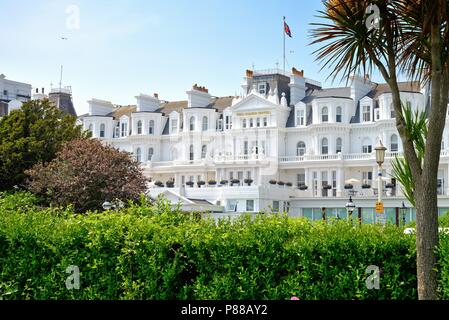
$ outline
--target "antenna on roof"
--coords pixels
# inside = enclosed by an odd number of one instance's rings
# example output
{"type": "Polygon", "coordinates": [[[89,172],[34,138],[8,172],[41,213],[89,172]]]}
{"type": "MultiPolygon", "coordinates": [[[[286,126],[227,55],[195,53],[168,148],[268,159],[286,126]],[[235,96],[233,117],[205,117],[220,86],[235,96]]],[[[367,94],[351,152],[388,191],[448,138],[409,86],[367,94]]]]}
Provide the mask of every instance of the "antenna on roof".
{"type": "Polygon", "coordinates": [[[61,65],[60,76],[59,89],[62,89],[62,84],[63,70],[63,65],[61,65]]]}

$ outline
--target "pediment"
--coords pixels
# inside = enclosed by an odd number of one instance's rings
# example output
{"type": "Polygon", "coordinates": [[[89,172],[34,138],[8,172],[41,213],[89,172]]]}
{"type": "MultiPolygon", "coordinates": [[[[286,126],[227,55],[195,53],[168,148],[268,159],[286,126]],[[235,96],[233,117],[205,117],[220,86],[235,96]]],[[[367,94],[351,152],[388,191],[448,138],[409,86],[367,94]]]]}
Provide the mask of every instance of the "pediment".
{"type": "Polygon", "coordinates": [[[274,103],[262,97],[255,94],[250,94],[234,105],[229,109],[233,112],[243,112],[263,110],[284,109],[285,107],[274,103]]]}

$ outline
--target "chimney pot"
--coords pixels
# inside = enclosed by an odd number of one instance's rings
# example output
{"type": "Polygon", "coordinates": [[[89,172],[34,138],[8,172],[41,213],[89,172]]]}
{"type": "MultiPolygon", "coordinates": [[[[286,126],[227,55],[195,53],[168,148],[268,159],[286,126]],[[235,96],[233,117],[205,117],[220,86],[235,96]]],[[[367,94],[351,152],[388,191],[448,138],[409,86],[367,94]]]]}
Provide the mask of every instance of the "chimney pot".
{"type": "Polygon", "coordinates": [[[43,87],[42,89],[42,94],[46,93],[45,92],[45,89],[43,87]]]}
{"type": "Polygon", "coordinates": [[[158,99],[159,97],[158,93],[154,93],[154,97],[158,99]]]}

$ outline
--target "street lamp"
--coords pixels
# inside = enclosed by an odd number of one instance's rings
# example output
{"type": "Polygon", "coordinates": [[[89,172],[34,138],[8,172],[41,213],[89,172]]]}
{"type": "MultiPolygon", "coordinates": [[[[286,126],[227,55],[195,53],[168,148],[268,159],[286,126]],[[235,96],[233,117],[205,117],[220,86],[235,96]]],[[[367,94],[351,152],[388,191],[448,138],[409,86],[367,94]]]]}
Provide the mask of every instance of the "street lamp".
{"type": "Polygon", "coordinates": [[[347,210],[348,216],[348,220],[350,220],[352,224],[352,218],[353,211],[354,211],[356,207],[352,200],[352,196],[350,196],[349,201],[345,206],[347,210]]]}
{"type": "Polygon", "coordinates": [[[102,205],[103,209],[106,210],[110,210],[112,208],[112,204],[108,201],[105,201],[102,205]]]}
{"type": "Polygon", "coordinates": [[[406,212],[408,208],[405,205],[404,200],[402,203],[402,207],[400,208],[402,219],[402,225],[405,226],[406,220],[406,212]]]}
{"type": "Polygon", "coordinates": [[[378,165],[378,200],[376,206],[376,212],[379,214],[383,214],[382,193],[382,164],[384,163],[385,157],[385,153],[387,149],[382,143],[381,139],[378,144],[375,148],[376,154],[376,161],[378,165]]]}

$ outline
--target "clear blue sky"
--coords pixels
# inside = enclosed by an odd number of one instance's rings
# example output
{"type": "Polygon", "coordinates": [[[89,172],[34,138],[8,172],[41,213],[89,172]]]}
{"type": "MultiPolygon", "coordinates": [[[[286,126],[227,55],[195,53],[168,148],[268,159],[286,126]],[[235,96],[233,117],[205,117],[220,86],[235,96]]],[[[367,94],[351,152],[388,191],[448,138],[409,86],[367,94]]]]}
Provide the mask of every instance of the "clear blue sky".
{"type": "Polygon", "coordinates": [[[78,114],[85,113],[87,109],[87,100],[93,97],[111,101],[118,104],[135,104],[134,96],[140,93],[152,94],[157,91],[163,100],[177,100],[186,99],[185,92],[195,83],[206,86],[212,95],[225,96],[239,93],[244,71],[254,63],[256,69],[274,68],[277,61],[282,67],[282,16],[285,15],[292,31],[293,39],[287,38],[287,68],[294,66],[305,71],[306,76],[324,82],[328,72],[320,72],[312,54],[314,47],[307,46],[309,39],[309,23],[316,20],[315,16],[322,5],[319,0],[292,0],[272,1],[250,0],[147,0],[81,1],[39,0],[33,1],[15,0],[11,1],[0,1],[0,38],[2,42],[0,53],[0,73],[4,73],[8,79],[26,82],[38,87],[45,87],[48,91],[51,81],[56,86],[59,81],[60,64],[64,65],[63,85],[71,85],[78,114]],[[71,17],[66,12],[67,7],[73,4],[78,6],[80,15],[79,29],[68,29],[65,22],[71,17]],[[69,40],[60,40],[65,36],[69,40]]]}

